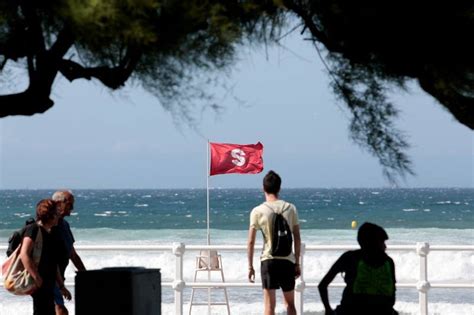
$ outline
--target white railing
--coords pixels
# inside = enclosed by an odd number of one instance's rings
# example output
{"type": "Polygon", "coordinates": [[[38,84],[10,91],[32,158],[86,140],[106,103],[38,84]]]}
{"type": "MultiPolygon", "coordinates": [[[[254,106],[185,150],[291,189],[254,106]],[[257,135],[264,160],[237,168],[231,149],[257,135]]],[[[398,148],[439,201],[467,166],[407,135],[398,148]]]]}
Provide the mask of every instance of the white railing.
{"type": "MultiPolygon", "coordinates": [[[[174,243],[170,245],[79,245],[75,247],[79,251],[153,251],[163,252],[170,251],[175,255],[175,275],[172,282],[162,282],[162,286],[170,287],[174,290],[175,314],[182,315],[184,303],[183,292],[186,287],[191,288],[225,287],[228,288],[244,287],[249,288],[259,288],[262,286],[257,283],[239,282],[193,282],[185,283],[183,276],[183,265],[184,255],[188,252],[197,252],[205,250],[229,251],[233,252],[238,251],[246,252],[247,249],[245,245],[189,245],[187,246],[183,243],[174,243]]],[[[419,303],[420,315],[428,315],[428,293],[431,288],[474,289],[474,282],[458,283],[442,283],[430,284],[427,273],[428,267],[428,256],[431,251],[474,251],[474,245],[440,245],[430,246],[428,243],[420,242],[413,245],[394,245],[388,246],[387,251],[415,251],[419,257],[419,273],[418,282],[414,283],[397,283],[397,288],[416,288],[419,293],[419,303]]],[[[358,248],[358,246],[344,245],[307,245],[303,243],[301,250],[301,261],[300,261],[302,273],[300,278],[298,278],[295,287],[295,301],[298,313],[303,315],[304,299],[304,293],[307,288],[317,288],[318,282],[310,282],[306,283],[304,280],[304,261],[305,253],[309,251],[336,251],[341,252],[358,248]]],[[[344,287],[345,283],[335,283],[330,286],[337,287],[344,287]]],[[[0,251],[6,250],[6,246],[0,246],[0,251]]],[[[74,285],[72,282],[68,285],[74,285]]]]}

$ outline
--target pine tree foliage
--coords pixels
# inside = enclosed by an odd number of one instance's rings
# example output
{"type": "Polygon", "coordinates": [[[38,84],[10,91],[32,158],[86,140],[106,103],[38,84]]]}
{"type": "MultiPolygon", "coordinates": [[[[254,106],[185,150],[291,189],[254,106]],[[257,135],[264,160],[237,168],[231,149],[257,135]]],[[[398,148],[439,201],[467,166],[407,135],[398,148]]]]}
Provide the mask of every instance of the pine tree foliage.
{"type": "Polygon", "coordinates": [[[397,175],[413,174],[410,161],[405,152],[408,146],[403,134],[395,128],[394,123],[397,113],[395,106],[388,100],[387,93],[391,88],[404,89],[407,82],[417,81],[421,88],[431,95],[459,121],[470,129],[474,129],[474,51],[472,43],[474,36],[474,6],[472,1],[436,2],[430,1],[323,0],[283,0],[283,5],[301,20],[304,26],[302,33],[315,43],[316,50],[323,46],[325,53],[334,92],[347,106],[352,114],[350,129],[352,139],[378,158],[388,179],[394,181],[397,175]]]}

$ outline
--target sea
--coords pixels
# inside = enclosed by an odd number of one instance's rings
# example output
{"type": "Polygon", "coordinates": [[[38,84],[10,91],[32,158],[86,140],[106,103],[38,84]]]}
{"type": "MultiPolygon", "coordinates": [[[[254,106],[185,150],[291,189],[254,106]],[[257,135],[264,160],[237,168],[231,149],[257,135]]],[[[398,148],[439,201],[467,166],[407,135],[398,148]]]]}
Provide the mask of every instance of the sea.
{"type": "MultiPolygon", "coordinates": [[[[416,283],[419,275],[419,258],[414,251],[390,251],[390,245],[413,245],[417,242],[427,242],[431,245],[474,245],[474,188],[438,188],[400,189],[394,188],[322,189],[303,189],[283,189],[280,197],[294,204],[298,210],[303,243],[310,245],[357,245],[356,238],[357,230],[351,227],[352,222],[371,222],[384,226],[389,236],[387,253],[395,260],[397,283],[416,283]]],[[[140,245],[147,244],[168,245],[178,241],[189,245],[205,245],[207,241],[206,189],[84,190],[73,190],[76,200],[72,215],[68,219],[78,245],[140,245]]],[[[234,245],[246,245],[250,210],[264,200],[260,189],[224,189],[212,188],[210,192],[210,226],[211,244],[234,245]]],[[[174,255],[170,252],[84,252],[78,252],[88,269],[99,269],[107,267],[140,266],[160,269],[162,281],[171,282],[174,276],[174,255]]],[[[5,246],[12,232],[20,228],[26,219],[34,216],[36,202],[52,195],[53,190],[0,190],[0,244],[5,246]]],[[[430,252],[428,262],[428,278],[431,283],[474,283],[474,253],[470,251],[430,252]]],[[[428,292],[429,314],[474,315],[474,289],[451,289],[433,288],[428,292]]],[[[228,288],[231,314],[263,314],[262,291],[258,288],[228,288]]],[[[304,278],[307,283],[319,281],[342,252],[334,251],[306,252],[304,260],[304,278]]],[[[226,252],[221,253],[225,279],[231,282],[247,282],[247,261],[245,252],[226,252]]],[[[13,296],[0,286],[0,315],[24,315],[32,313],[32,298],[13,296]]],[[[413,288],[398,288],[395,308],[402,314],[419,314],[418,291],[413,288]]],[[[304,295],[304,314],[325,314],[316,288],[306,288],[304,295]]],[[[174,291],[168,287],[162,287],[162,314],[174,314],[174,291]]],[[[188,252],[184,259],[184,281],[193,282],[196,253],[188,252]]],[[[330,288],[330,300],[334,308],[340,300],[342,288],[330,288]]],[[[184,312],[189,313],[190,288],[184,290],[184,312]]],[[[66,271],[67,282],[73,284],[75,273],[71,266],[66,271]]],[[[193,306],[193,314],[207,314],[207,307],[193,306]]],[[[211,314],[227,314],[224,306],[214,306],[211,314]]],[[[283,314],[282,297],[277,294],[277,314],[283,314]]],[[[71,315],[75,314],[74,299],[66,303],[71,315]]],[[[212,293],[212,300],[223,300],[222,291],[212,293]]],[[[257,256],[263,237],[257,235],[257,256]]],[[[205,292],[195,298],[207,300],[205,292]]],[[[256,257],[257,281],[260,281],[256,257]]],[[[334,282],[343,282],[342,278],[338,276],[334,282]]]]}

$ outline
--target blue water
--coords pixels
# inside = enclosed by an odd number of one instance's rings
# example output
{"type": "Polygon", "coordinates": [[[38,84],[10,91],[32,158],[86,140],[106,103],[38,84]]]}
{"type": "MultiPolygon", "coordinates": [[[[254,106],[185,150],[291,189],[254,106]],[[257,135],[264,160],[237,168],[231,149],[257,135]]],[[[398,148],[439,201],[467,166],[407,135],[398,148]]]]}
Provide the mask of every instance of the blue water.
{"type": "MultiPolygon", "coordinates": [[[[474,227],[474,189],[468,188],[441,189],[286,189],[282,191],[281,198],[294,203],[298,209],[302,229],[346,229],[352,220],[377,222],[386,228],[421,228],[468,229],[474,227]]],[[[76,201],[74,215],[69,219],[71,226],[81,229],[107,228],[124,230],[147,229],[206,229],[206,191],[202,189],[170,189],[168,190],[75,190],[76,201]]],[[[245,230],[248,226],[248,218],[250,210],[264,199],[259,189],[211,189],[210,194],[210,223],[212,228],[227,230],[245,230]]],[[[0,231],[15,229],[22,225],[26,218],[33,216],[36,202],[43,198],[51,196],[53,190],[1,190],[0,195],[0,231]]]]}

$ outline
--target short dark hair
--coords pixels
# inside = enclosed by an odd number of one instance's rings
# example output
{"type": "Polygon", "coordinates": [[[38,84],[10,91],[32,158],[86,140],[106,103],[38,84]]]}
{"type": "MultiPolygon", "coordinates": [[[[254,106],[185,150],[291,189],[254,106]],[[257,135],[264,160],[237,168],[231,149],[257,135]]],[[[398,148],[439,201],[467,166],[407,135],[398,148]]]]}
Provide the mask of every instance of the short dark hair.
{"type": "Polygon", "coordinates": [[[44,199],[40,201],[39,201],[36,206],[36,220],[40,220],[44,223],[48,222],[53,219],[57,215],[57,211],[56,202],[51,199],[44,199]]]}
{"type": "Polygon", "coordinates": [[[360,227],[358,231],[357,240],[362,249],[363,248],[370,249],[375,247],[378,241],[384,241],[389,239],[388,235],[382,227],[375,224],[368,222],[364,222],[360,227]]]}
{"type": "Polygon", "coordinates": [[[265,192],[271,194],[278,194],[280,190],[281,186],[281,178],[277,173],[272,170],[270,170],[265,176],[263,180],[263,187],[265,192]]]}

